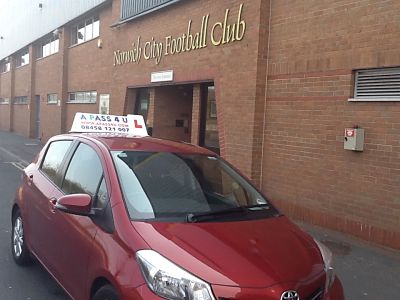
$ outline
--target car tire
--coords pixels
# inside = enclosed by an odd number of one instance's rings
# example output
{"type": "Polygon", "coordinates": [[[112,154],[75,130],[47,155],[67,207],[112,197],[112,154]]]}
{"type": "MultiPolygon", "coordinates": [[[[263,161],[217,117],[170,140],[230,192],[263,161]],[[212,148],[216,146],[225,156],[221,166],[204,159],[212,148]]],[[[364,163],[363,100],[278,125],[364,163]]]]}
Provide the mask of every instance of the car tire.
{"type": "Polygon", "coordinates": [[[120,298],[115,288],[110,285],[107,285],[103,286],[99,289],[97,291],[93,297],[92,300],[120,300],[120,298]]]}
{"type": "Polygon", "coordinates": [[[26,265],[32,262],[32,258],[29,250],[26,244],[25,239],[23,223],[22,217],[19,211],[16,211],[13,216],[12,221],[12,228],[11,241],[12,253],[14,261],[19,265],[26,265]]]}

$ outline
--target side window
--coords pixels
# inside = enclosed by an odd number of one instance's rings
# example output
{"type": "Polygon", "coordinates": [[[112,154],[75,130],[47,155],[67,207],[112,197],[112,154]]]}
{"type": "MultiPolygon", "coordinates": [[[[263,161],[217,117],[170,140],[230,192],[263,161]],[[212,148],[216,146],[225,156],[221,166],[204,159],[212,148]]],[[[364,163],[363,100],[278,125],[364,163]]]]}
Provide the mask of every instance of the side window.
{"type": "Polygon", "coordinates": [[[55,141],[50,144],[42,164],[41,169],[56,185],[60,186],[62,178],[60,172],[61,164],[72,142],[73,141],[55,141]]]}
{"type": "Polygon", "coordinates": [[[62,187],[62,190],[67,194],[85,193],[94,196],[97,190],[103,174],[102,166],[99,158],[96,152],[88,145],[81,143],[76,150],[68,167],[62,187]]]}
{"type": "Polygon", "coordinates": [[[93,206],[96,208],[104,209],[108,202],[108,194],[105,181],[103,177],[100,185],[98,190],[96,200],[93,206]]]}

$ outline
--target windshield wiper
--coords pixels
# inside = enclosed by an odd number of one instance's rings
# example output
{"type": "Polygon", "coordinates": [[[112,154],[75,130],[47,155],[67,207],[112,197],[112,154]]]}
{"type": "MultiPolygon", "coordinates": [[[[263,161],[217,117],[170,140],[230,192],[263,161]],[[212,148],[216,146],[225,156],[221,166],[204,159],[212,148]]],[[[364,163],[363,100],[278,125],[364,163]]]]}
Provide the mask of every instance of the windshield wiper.
{"type": "Polygon", "coordinates": [[[256,204],[258,205],[244,206],[240,206],[227,209],[202,213],[191,213],[186,215],[186,222],[189,223],[193,223],[198,222],[212,218],[219,217],[223,217],[229,215],[241,213],[242,214],[251,211],[270,209],[268,204],[256,204]]]}

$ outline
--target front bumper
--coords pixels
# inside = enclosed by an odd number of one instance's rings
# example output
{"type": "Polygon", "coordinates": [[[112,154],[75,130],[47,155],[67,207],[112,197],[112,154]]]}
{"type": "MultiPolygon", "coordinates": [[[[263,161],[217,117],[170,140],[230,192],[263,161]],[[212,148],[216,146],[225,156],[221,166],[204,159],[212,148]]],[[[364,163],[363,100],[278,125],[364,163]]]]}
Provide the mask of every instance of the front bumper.
{"type": "MultiPolygon", "coordinates": [[[[212,288],[217,300],[234,300],[232,299],[241,300],[280,300],[283,292],[292,289],[288,286],[283,286],[279,285],[274,287],[257,289],[251,288],[230,287],[224,286],[212,286],[212,288]]],[[[156,295],[150,290],[146,284],[135,289],[127,290],[121,294],[123,299],[152,300],[161,300],[162,298],[156,295]]],[[[336,277],[334,282],[328,293],[321,297],[313,299],[306,295],[304,297],[300,295],[300,300],[345,300],[342,285],[339,279],[336,277]]]]}

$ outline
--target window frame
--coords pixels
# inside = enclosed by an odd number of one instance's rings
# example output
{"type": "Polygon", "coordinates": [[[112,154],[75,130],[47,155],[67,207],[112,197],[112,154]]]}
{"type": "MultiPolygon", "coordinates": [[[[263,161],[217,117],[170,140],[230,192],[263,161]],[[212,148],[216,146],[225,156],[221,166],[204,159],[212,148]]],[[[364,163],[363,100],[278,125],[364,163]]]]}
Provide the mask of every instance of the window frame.
{"type": "Polygon", "coordinates": [[[60,46],[60,39],[58,35],[55,35],[48,37],[40,42],[37,47],[37,60],[50,56],[59,52],[60,46]],[[47,45],[49,49],[49,53],[45,53],[44,49],[47,45]],[[54,51],[52,51],[52,46],[54,46],[54,51]]]}
{"type": "Polygon", "coordinates": [[[100,35],[100,18],[99,14],[95,14],[97,15],[93,15],[90,17],[84,18],[77,22],[73,25],[71,27],[71,32],[70,47],[71,47],[82,44],[95,39],[99,37],[100,35]],[[91,29],[90,37],[89,39],[89,34],[86,33],[86,31],[89,26],[91,29]],[[82,36],[80,39],[79,32],[82,36]]]}
{"type": "Polygon", "coordinates": [[[30,59],[29,48],[25,48],[16,54],[15,65],[16,68],[19,68],[24,66],[29,65],[30,61],[30,59]],[[24,60],[24,57],[27,57],[27,61],[24,60]]]}
{"type": "Polygon", "coordinates": [[[10,72],[11,68],[11,64],[8,58],[6,59],[8,60],[4,59],[1,61],[0,62],[0,74],[1,74],[5,73],[10,72]]]}
{"type": "Polygon", "coordinates": [[[109,186],[107,169],[104,164],[102,160],[102,156],[95,148],[91,143],[87,143],[81,140],[72,140],[73,144],[71,146],[62,163],[63,165],[61,173],[61,181],[60,186],[57,186],[60,191],[65,195],[67,195],[65,191],[62,188],[68,169],[76,152],[81,144],[83,144],[91,148],[95,152],[99,159],[102,169],[102,174],[96,188],[95,194],[92,196],[92,200],[91,207],[98,210],[102,211],[107,208],[108,204],[111,200],[111,186],[109,186]],[[101,208],[96,206],[98,194],[100,188],[103,181],[104,181],[107,192],[107,203],[101,208]]]}
{"type": "Polygon", "coordinates": [[[47,104],[52,105],[58,104],[58,93],[51,93],[47,94],[47,104]],[[54,94],[56,98],[55,101],[50,101],[51,96],[54,96],[54,94]]]}
{"type": "Polygon", "coordinates": [[[55,186],[59,189],[61,190],[61,188],[43,169],[43,165],[51,145],[52,144],[57,142],[68,141],[70,142],[70,144],[60,164],[61,168],[56,172],[59,173],[61,181],[60,184],[61,186],[64,179],[65,173],[65,165],[68,160],[69,160],[71,151],[74,149],[75,145],[74,141],[71,139],[58,139],[60,140],[55,140],[50,142],[47,146],[45,152],[41,158],[41,160],[38,168],[39,172],[43,175],[55,186]]]}
{"type": "MultiPolygon", "coordinates": [[[[76,141],[76,145],[74,146],[73,150],[66,163],[63,172],[60,189],[65,195],[69,195],[63,188],[66,176],[76,154],[79,148],[82,144],[91,149],[97,156],[99,160],[102,171],[100,177],[99,182],[97,182],[96,188],[94,194],[92,195],[88,194],[92,197],[92,202],[94,201],[93,200],[96,196],[98,192],[101,183],[104,177],[104,167],[99,154],[98,153],[92,146],[86,143],[80,141],[76,141]]],[[[107,189],[107,184],[106,187],[107,189]]],[[[93,207],[93,202],[92,205],[93,207]]]]}
{"type": "Polygon", "coordinates": [[[28,97],[26,96],[15,96],[13,99],[12,104],[15,105],[28,105],[29,103],[28,97]]]}
{"type": "Polygon", "coordinates": [[[96,104],[97,102],[97,97],[98,95],[97,90],[84,90],[86,91],[81,91],[69,92],[68,94],[68,98],[67,103],[70,104],[96,104]],[[80,98],[83,94],[83,100],[78,100],[77,97],[78,94],[81,94],[80,98]],[[89,100],[90,101],[86,101],[87,93],[90,93],[89,100]],[[71,97],[73,94],[75,99],[72,100],[71,97]],[[90,100],[93,98],[91,97],[94,97],[94,101],[90,100]]]}
{"type": "Polygon", "coordinates": [[[0,105],[9,105],[10,103],[10,98],[8,97],[1,97],[0,100],[0,105]]]}

